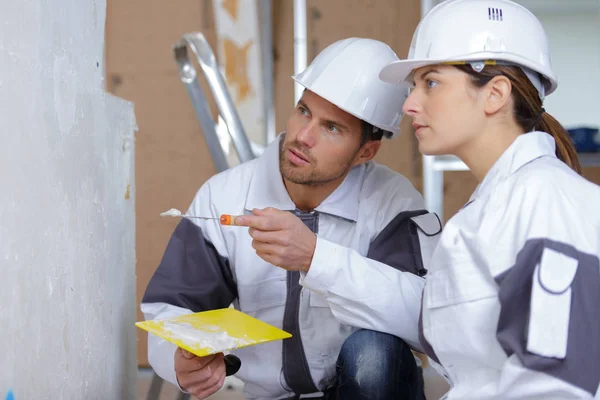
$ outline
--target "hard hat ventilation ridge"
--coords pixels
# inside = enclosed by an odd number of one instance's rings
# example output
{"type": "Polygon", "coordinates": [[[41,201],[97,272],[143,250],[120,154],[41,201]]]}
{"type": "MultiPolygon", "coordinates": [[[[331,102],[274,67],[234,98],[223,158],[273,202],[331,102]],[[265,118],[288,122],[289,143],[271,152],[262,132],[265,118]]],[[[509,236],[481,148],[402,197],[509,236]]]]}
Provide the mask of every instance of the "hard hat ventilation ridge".
{"type": "Polygon", "coordinates": [[[493,8],[489,7],[488,10],[488,16],[489,20],[496,21],[503,21],[503,13],[502,9],[497,8],[493,8]]]}

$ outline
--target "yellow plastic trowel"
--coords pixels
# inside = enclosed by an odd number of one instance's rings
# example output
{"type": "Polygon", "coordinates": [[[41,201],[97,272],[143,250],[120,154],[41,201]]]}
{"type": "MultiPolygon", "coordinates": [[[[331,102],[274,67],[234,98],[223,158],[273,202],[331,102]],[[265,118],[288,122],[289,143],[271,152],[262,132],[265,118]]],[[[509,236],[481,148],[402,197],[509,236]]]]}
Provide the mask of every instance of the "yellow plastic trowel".
{"type": "Polygon", "coordinates": [[[136,322],[136,326],[162,338],[200,357],[235,349],[282,339],[290,338],[292,335],[282,330],[232,308],[224,308],[158,320],[136,322]]]}

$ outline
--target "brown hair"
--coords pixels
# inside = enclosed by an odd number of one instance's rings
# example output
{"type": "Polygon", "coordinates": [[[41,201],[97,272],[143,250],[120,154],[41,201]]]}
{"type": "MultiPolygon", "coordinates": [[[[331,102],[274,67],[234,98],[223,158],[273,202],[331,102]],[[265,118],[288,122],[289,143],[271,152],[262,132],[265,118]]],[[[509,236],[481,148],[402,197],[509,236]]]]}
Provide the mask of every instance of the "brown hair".
{"type": "Polygon", "coordinates": [[[383,137],[385,132],[382,129],[374,127],[373,125],[361,119],[361,130],[362,132],[360,145],[361,147],[366,143],[370,141],[375,141],[379,140],[380,141],[383,137]]]}
{"type": "Polygon", "coordinates": [[[538,92],[520,67],[514,66],[486,65],[481,72],[475,72],[469,64],[455,67],[471,76],[473,84],[477,87],[483,87],[493,78],[500,75],[508,77],[512,84],[512,94],[515,105],[514,114],[515,119],[519,126],[526,132],[537,130],[549,133],[556,141],[556,156],[576,172],[581,174],[581,168],[575,148],[568,133],[557,120],[544,110],[538,92]]]}

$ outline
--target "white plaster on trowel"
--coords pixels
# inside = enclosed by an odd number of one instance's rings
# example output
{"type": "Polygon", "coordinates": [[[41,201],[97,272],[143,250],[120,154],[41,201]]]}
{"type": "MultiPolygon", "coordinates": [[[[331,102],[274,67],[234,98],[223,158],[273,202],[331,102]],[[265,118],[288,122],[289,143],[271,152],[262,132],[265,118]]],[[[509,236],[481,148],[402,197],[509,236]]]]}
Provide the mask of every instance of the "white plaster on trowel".
{"type": "Polygon", "coordinates": [[[177,217],[182,216],[182,212],[180,210],[173,208],[170,209],[160,214],[160,216],[168,216],[177,217]]]}
{"type": "Polygon", "coordinates": [[[205,331],[193,327],[190,323],[184,322],[163,322],[163,328],[173,334],[174,337],[182,340],[192,348],[203,349],[207,349],[211,352],[221,352],[230,349],[234,349],[243,346],[248,345],[252,343],[249,339],[230,336],[226,331],[220,331],[220,328],[216,326],[204,326],[205,331]]]}

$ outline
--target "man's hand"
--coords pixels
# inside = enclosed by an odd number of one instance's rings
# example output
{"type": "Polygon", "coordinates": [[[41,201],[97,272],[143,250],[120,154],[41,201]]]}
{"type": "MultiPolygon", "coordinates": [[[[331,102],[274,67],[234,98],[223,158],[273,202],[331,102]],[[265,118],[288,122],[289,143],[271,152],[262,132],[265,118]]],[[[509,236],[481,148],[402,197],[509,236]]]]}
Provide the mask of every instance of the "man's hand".
{"type": "Polygon", "coordinates": [[[198,357],[185,350],[178,348],[175,353],[175,370],[178,383],[182,389],[199,399],[205,399],[218,391],[223,386],[226,375],[224,357],[223,353],[202,357],[198,357]]]}
{"type": "Polygon", "coordinates": [[[254,209],[252,216],[238,216],[235,221],[236,225],[249,227],[249,233],[253,240],[252,245],[259,257],[273,265],[287,270],[308,272],[314,253],[317,239],[315,234],[297,217],[291,213],[272,208],[267,208],[262,210],[254,209]]]}

